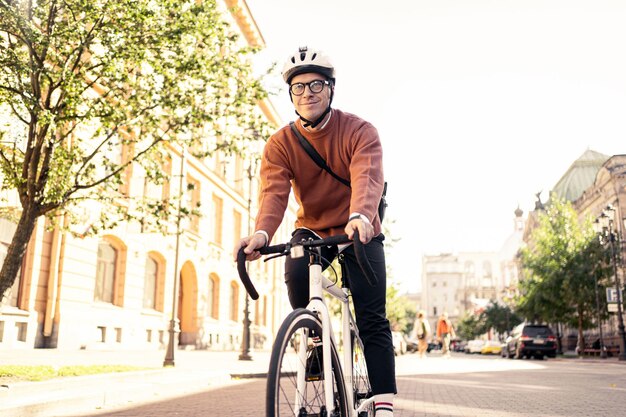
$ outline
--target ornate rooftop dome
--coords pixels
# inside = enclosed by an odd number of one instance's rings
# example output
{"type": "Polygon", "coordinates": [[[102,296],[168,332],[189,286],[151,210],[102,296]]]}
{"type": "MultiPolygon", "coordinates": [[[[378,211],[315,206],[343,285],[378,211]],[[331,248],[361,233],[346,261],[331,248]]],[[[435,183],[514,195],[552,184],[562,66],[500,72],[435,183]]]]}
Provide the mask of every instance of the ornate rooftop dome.
{"type": "Polygon", "coordinates": [[[552,192],[561,198],[570,201],[574,201],[578,199],[586,189],[593,185],[597,174],[602,166],[610,157],[601,153],[588,149],[573,163],[553,188],[552,192]]]}

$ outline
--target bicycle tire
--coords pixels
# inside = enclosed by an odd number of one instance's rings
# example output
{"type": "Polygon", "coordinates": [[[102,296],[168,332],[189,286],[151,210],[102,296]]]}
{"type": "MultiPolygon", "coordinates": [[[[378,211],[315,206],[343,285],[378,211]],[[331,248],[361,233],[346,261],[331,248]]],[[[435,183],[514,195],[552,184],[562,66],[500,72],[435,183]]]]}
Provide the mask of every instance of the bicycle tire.
{"type": "Polygon", "coordinates": [[[322,334],[322,327],[319,318],[311,311],[304,309],[297,309],[288,315],[282,324],[278,332],[273,346],[268,373],[266,396],[266,417],[311,416],[345,417],[349,416],[346,394],[342,371],[336,347],[331,341],[331,360],[333,377],[334,403],[333,410],[327,410],[325,415],[324,380],[305,382],[304,392],[301,396],[301,406],[297,413],[295,409],[295,395],[297,388],[295,370],[300,360],[294,347],[298,345],[293,339],[310,334],[312,330],[320,338],[322,334]]]}
{"type": "MultiPolygon", "coordinates": [[[[351,330],[352,352],[353,372],[352,387],[355,409],[364,401],[372,397],[372,391],[364,353],[363,343],[354,330],[351,330]]],[[[358,417],[373,417],[375,414],[375,407],[373,401],[362,411],[358,415],[358,417]]]]}

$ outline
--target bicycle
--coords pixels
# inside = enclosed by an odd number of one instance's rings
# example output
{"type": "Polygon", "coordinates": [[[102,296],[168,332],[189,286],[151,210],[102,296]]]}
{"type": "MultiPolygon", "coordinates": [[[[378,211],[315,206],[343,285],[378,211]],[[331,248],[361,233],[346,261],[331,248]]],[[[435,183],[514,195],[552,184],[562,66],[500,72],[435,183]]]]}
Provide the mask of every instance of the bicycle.
{"type": "MultiPolygon", "coordinates": [[[[357,261],[363,270],[370,285],[376,285],[377,279],[366,257],[364,248],[356,230],[352,241],[345,235],[267,246],[259,249],[262,255],[275,254],[264,261],[283,256],[301,257],[308,253],[310,257],[309,266],[309,279],[310,295],[307,307],[295,309],[284,320],[277,333],[272,350],[267,381],[266,406],[266,417],[292,416],[297,417],[313,416],[336,417],[374,417],[374,404],[361,341],[356,324],[349,308],[349,290],[346,283],[345,270],[342,266],[341,289],[322,274],[322,264],[321,247],[354,243],[357,261]],[[337,346],[328,308],[323,296],[324,291],[341,302],[342,344],[337,346]],[[321,375],[316,376],[311,368],[321,366],[321,375]],[[321,360],[317,356],[321,340],[321,360]],[[343,348],[343,360],[339,355],[339,347],[343,348]]],[[[237,268],[241,280],[252,299],[256,300],[259,296],[245,269],[245,254],[241,248],[237,258],[237,268]]]]}

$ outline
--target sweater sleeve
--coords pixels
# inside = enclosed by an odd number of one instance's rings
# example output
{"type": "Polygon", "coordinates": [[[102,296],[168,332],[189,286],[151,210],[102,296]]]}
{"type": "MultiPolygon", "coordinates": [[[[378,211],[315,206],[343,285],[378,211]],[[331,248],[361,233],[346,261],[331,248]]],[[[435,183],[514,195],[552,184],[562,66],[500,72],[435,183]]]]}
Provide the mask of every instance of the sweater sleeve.
{"type": "Polygon", "coordinates": [[[290,182],[293,176],[289,167],[286,155],[274,141],[270,139],[264,148],[260,170],[260,182],[259,207],[256,219],[255,230],[264,230],[269,236],[269,244],[282,221],[288,202],[291,186],[290,182]]]}
{"type": "Polygon", "coordinates": [[[382,147],[377,130],[370,123],[365,123],[362,127],[356,131],[355,140],[352,144],[352,160],[350,166],[350,173],[352,189],[352,195],[350,203],[350,213],[357,212],[362,214],[372,221],[377,214],[378,205],[383,191],[384,184],[383,161],[382,147]]]}

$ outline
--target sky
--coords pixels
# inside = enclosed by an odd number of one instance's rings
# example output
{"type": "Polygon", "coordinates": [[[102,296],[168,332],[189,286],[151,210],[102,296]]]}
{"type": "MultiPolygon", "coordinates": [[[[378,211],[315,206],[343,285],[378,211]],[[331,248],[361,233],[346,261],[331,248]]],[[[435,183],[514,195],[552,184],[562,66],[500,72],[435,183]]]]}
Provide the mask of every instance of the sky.
{"type": "MultiPolygon", "coordinates": [[[[389,184],[387,218],[389,237],[395,240],[387,256],[392,281],[404,292],[421,291],[421,257],[446,252],[498,251],[513,231],[514,210],[519,206],[526,216],[534,207],[538,191],[545,202],[550,191],[575,160],[588,149],[610,155],[626,153],[626,0],[397,0],[389,3],[372,0],[246,0],[267,45],[258,57],[258,66],[282,63],[302,45],[327,52],[336,67],[337,81],[333,107],[358,115],[376,125],[383,145],[385,178],[389,184]]],[[[273,100],[285,123],[296,118],[284,88],[273,100]]],[[[271,88],[283,88],[278,75],[267,84],[271,88]]]]}

